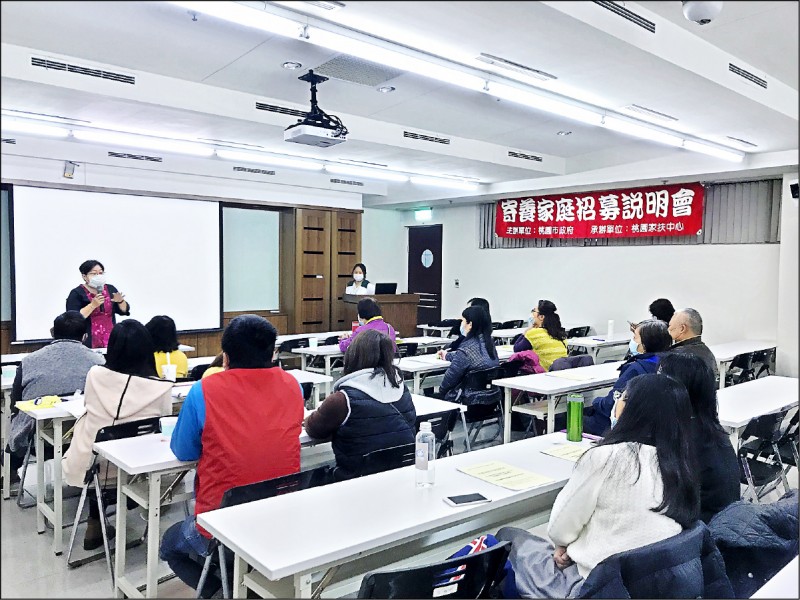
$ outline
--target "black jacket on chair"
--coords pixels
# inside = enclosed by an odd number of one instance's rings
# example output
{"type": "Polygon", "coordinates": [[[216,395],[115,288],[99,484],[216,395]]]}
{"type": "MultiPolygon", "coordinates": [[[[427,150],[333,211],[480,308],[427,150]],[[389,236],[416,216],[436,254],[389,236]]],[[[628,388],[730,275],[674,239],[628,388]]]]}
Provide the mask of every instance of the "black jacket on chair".
{"type": "Polygon", "coordinates": [[[737,598],[748,598],[798,554],[798,490],[792,490],[776,502],[767,504],[755,504],[745,501],[737,501],[726,507],[711,520],[709,527],[716,543],[724,558],[727,573],[737,598]]]}
{"type": "Polygon", "coordinates": [[[723,560],[706,525],[699,520],[694,526],[673,537],[639,548],[614,555],[602,561],[592,570],[580,589],[579,598],[734,598],[733,591],[727,577],[723,560]]]}

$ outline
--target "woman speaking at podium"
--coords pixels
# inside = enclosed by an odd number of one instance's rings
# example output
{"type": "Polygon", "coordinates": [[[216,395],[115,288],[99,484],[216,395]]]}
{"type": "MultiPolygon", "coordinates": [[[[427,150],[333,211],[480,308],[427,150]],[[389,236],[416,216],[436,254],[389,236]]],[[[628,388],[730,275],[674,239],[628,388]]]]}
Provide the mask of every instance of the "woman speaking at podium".
{"type": "Polygon", "coordinates": [[[367,271],[366,266],[362,263],[356,263],[352,270],[352,275],[353,279],[348,282],[345,290],[345,294],[358,295],[375,295],[375,286],[366,279],[366,275],[367,271]]]}

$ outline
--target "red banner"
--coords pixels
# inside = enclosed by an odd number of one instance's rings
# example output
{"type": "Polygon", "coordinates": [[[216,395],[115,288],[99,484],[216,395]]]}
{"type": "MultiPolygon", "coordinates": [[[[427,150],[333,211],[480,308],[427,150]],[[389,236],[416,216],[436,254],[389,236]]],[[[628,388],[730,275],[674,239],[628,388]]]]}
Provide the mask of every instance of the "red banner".
{"type": "Polygon", "coordinates": [[[500,238],[590,238],[695,235],[702,229],[704,189],[700,183],[691,183],[560,195],[509,199],[497,201],[495,231],[500,238]]]}

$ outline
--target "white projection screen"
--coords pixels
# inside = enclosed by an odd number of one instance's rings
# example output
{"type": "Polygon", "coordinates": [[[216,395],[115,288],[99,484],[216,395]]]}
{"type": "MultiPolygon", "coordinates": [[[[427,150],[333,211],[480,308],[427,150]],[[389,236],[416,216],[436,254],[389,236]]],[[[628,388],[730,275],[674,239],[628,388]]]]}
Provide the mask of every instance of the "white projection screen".
{"type": "Polygon", "coordinates": [[[49,339],[53,319],[65,310],[66,299],[71,289],[83,283],[78,266],[87,259],[96,259],[104,265],[107,281],[123,293],[131,308],[131,317],[145,323],[156,314],[173,317],[179,332],[221,328],[220,206],[217,202],[31,187],[13,186],[13,316],[15,327],[15,341],[49,339]]]}

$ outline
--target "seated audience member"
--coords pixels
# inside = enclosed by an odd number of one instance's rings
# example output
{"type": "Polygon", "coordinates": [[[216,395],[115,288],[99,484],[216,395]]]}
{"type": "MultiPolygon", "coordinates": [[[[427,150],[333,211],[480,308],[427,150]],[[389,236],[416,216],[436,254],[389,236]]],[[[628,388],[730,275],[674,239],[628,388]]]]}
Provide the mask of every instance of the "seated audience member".
{"type": "Polygon", "coordinates": [[[665,298],[660,298],[655,300],[649,305],[648,309],[653,318],[664,322],[668,324],[675,312],[675,310],[671,302],[665,298]]]}
{"type": "Polygon", "coordinates": [[[498,366],[499,362],[494,344],[491,335],[491,322],[488,313],[480,306],[473,306],[463,310],[460,332],[464,339],[457,350],[451,351],[440,350],[437,354],[441,358],[451,362],[447,369],[440,385],[440,392],[446,400],[458,402],[468,405],[476,402],[480,393],[474,390],[464,389],[462,385],[464,379],[469,372],[498,366]]]}
{"type": "Polygon", "coordinates": [[[521,352],[527,350],[533,350],[539,356],[540,364],[545,370],[549,370],[553,362],[557,359],[568,356],[566,342],[567,336],[565,330],[562,326],[555,304],[548,300],[540,300],[536,308],[532,310],[529,328],[525,331],[523,337],[519,338],[514,345],[514,352],[521,352]]]}
{"type": "Polygon", "coordinates": [[[388,335],[394,345],[396,338],[396,331],[390,324],[386,323],[381,315],[381,308],[378,302],[371,298],[365,298],[358,302],[357,307],[359,327],[351,334],[347,333],[340,338],[339,343],[339,347],[342,352],[345,352],[352,341],[357,336],[363,331],[368,330],[375,330],[388,335]]]}
{"type": "MultiPolygon", "coordinates": [[[[464,339],[460,332],[460,323],[452,327],[448,335],[449,337],[456,336],[458,337],[442,348],[455,351],[460,345],[464,339]]],[[[489,316],[489,321],[491,322],[490,306],[488,301],[483,298],[477,297],[469,300],[468,307],[475,306],[480,306],[484,308],[489,316]]]]}
{"type": "MultiPolygon", "coordinates": [[[[86,472],[93,460],[92,448],[98,431],[104,427],[138,420],[170,414],[172,382],[157,379],[153,360],[154,346],[151,337],[144,325],[132,318],[116,324],[109,337],[105,366],[93,366],[87,374],[84,394],[86,413],[76,421],[71,444],[61,461],[65,481],[72,486],[82,486],[86,472]]],[[[89,506],[89,518],[84,540],[84,548],[88,550],[102,546],[102,535],[99,510],[95,495],[91,492],[88,496],[89,506]]],[[[101,473],[110,486],[116,483],[116,471],[111,468],[101,467],[101,473]]]]}
{"type": "Polygon", "coordinates": [[[641,375],[656,372],[659,361],[659,353],[669,350],[671,341],[666,323],[655,319],[642,322],[637,326],[630,344],[631,357],[626,360],[619,368],[620,374],[612,389],[607,395],[595,398],[590,408],[584,410],[584,431],[594,435],[603,435],[608,428],[613,425],[613,407],[632,379],[641,375]]]}
{"type": "MultiPolygon", "coordinates": [[[[196,497],[195,514],[219,508],[224,492],[232,488],[298,472],[300,468],[300,437],[304,406],[301,390],[296,379],[272,363],[277,332],[273,325],[260,316],[250,314],[235,317],[224,330],[221,342],[223,354],[224,372],[194,382],[182,406],[169,446],[179,460],[198,460],[195,488],[196,497]]],[[[164,534],[159,554],[181,580],[196,589],[204,566],[193,555],[204,557],[209,548],[211,535],[196,524],[194,515],[170,527],[164,534]]],[[[221,588],[220,579],[209,572],[201,597],[209,597],[221,588]]]]}
{"type": "Polygon", "coordinates": [[[332,437],[332,448],[337,462],[333,474],[336,481],[360,476],[363,455],[372,451],[414,442],[416,413],[411,395],[393,362],[394,350],[391,340],[385,334],[372,330],[365,330],[354,339],[345,353],[343,376],[334,384],[334,390],[305,421],[306,432],[312,437],[322,439],[332,437]]]}
{"type": "Polygon", "coordinates": [[[184,378],[188,376],[188,360],[184,352],[178,349],[178,342],[176,326],[173,319],[163,314],[152,318],[146,325],[148,331],[153,339],[156,351],[154,355],[158,376],[164,378],[162,366],[166,364],[177,365],[177,377],[184,378]]]}
{"type": "Polygon", "coordinates": [[[713,374],[706,363],[698,356],[690,354],[668,352],[661,359],[658,372],[669,376],[684,384],[688,392],[693,411],[692,424],[692,439],[700,483],[700,517],[707,524],[714,515],[730,504],[740,499],[740,471],[736,453],[727,434],[720,424],[717,412],[717,388],[713,374]]]}
{"type": "MultiPolygon", "coordinates": [[[[41,349],[24,356],[14,378],[11,391],[11,412],[14,425],[9,431],[26,431],[32,434],[35,429],[35,418],[21,412],[15,407],[17,402],[31,400],[42,396],[72,394],[76,391],[84,389],[87,374],[91,367],[105,363],[102,355],[91,350],[81,343],[85,332],[85,319],[78,311],[67,311],[56,317],[51,330],[53,341],[41,349]]],[[[22,465],[26,449],[25,439],[15,439],[11,448],[10,463],[12,478],[17,478],[16,470],[22,465]]],[[[47,446],[48,455],[44,458],[52,458],[52,447],[47,446]]],[[[31,452],[35,456],[35,448],[31,452]]]]}
{"type": "Polygon", "coordinates": [[[694,354],[700,356],[711,369],[715,376],[715,380],[719,380],[719,372],[715,356],[701,338],[703,327],[702,318],[696,310],[691,308],[687,308],[676,311],[669,323],[669,331],[674,343],[671,349],[676,352],[694,354]]]}
{"type": "Polygon", "coordinates": [[[223,354],[221,351],[208,366],[203,373],[202,378],[224,371],[223,364],[223,354]]]}
{"type": "Polygon", "coordinates": [[[697,521],[699,513],[699,488],[692,467],[689,447],[691,407],[687,392],[682,384],[664,375],[648,374],[632,380],[615,407],[618,422],[604,439],[585,453],[578,461],[568,482],[555,499],[549,519],[548,535],[552,542],[518,528],[506,527],[497,532],[497,540],[513,542],[510,557],[518,594],[524,598],[564,598],[577,596],[584,581],[600,562],[612,555],[645,546],[677,535],[697,521]]]}

